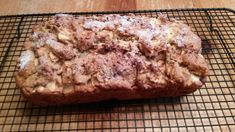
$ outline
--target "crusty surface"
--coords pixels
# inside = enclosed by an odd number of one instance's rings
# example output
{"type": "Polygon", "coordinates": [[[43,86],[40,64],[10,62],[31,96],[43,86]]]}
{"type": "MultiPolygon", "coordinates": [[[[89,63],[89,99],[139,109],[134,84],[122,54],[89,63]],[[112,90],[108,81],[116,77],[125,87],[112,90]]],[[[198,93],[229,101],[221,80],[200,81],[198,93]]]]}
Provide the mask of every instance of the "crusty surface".
{"type": "Polygon", "coordinates": [[[16,84],[21,90],[23,95],[32,102],[36,104],[53,105],[92,102],[111,99],[123,100],[128,99],[164,97],[170,97],[183,95],[194,91],[202,86],[208,74],[208,66],[206,61],[201,54],[201,39],[191,31],[190,27],[179,21],[173,20],[169,20],[162,15],[157,18],[138,16],[132,14],[124,15],[95,15],[86,17],[84,16],[75,17],[70,15],[59,14],[34,27],[31,37],[25,44],[25,51],[23,51],[19,59],[20,68],[16,76],[16,84]]]}

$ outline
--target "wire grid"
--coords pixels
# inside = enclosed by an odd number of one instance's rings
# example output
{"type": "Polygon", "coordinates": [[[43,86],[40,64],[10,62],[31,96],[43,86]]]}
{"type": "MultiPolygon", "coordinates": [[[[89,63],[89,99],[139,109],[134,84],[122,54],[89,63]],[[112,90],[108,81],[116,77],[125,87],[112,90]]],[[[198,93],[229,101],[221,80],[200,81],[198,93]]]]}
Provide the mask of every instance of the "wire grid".
{"type": "MultiPolygon", "coordinates": [[[[0,68],[0,131],[79,131],[141,131],[207,131],[235,131],[235,71],[235,65],[234,61],[235,55],[235,12],[228,9],[180,9],[176,10],[135,11],[133,11],[136,15],[140,15],[156,17],[158,12],[162,12],[163,14],[167,14],[169,18],[175,18],[183,21],[190,25],[195,32],[203,39],[203,53],[210,65],[210,75],[205,85],[199,90],[191,94],[185,96],[174,98],[166,98],[142,100],[120,101],[109,101],[98,103],[83,104],[77,105],[55,106],[39,106],[33,105],[24,99],[21,95],[15,84],[14,75],[17,70],[16,64],[16,60],[19,56],[22,50],[22,46],[31,32],[32,26],[44,20],[48,20],[49,17],[55,14],[38,14],[30,15],[4,16],[0,17],[0,59],[1,63],[0,68]]],[[[75,15],[89,15],[98,13],[72,13],[75,15]]],[[[122,13],[124,12],[107,12],[109,13],[122,13]]]]}

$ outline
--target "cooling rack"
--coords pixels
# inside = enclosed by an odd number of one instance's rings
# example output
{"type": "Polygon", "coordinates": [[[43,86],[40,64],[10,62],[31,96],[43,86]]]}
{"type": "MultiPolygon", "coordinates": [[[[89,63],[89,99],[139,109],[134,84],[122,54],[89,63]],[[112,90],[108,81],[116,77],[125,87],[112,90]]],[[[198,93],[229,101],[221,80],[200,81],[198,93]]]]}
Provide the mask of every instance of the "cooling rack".
{"type": "Polygon", "coordinates": [[[167,14],[169,18],[175,18],[183,21],[191,26],[193,31],[195,31],[202,39],[203,54],[209,63],[210,75],[205,85],[199,90],[191,94],[185,96],[174,98],[166,98],[143,100],[119,101],[109,101],[105,102],[75,105],[57,106],[39,106],[33,105],[24,99],[21,95],[15,84],[14,75],[17,70],[16,61],[23,49],[22,46],[31,32],[32,26],[47,19],[54,14],[32,14],[8,16],[0,16],[0,109],[0,131],[86,131],[151,131],[192,131],[235,131],[235,45],[235,11],[228,9],[186,9],[135,11],[123,12],[104,12],[82,13],[70,13],[74,15],[84,15],[114,13],[133,13],[137,15],[156,17],[159,12],[167,14]]]}

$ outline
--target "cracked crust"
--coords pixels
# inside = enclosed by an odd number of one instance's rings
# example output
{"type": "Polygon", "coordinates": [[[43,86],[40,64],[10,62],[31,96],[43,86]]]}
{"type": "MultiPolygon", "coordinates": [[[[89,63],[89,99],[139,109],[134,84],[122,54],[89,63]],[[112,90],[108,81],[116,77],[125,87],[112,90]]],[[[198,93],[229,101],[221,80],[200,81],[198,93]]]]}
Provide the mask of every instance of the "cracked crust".
{"type": "Polygon", "coordinates": [[[32,102],[36,104],[47,105],[55,105],[94,102],[103,100],[114,99],[122,100],[131,99],[180,96],[194,91],[202,86],[208,74],[208,66],[206,60],[201,54],[201,39],[191,31],[190,27],[179,21],[173,20],[167,20],[165,16],[161,15],[157,18],[136,16],[132,14],[126,15],[104,15],[84,17],[85,16],[76,17],[69,15],[59,14],[34,27],[33,32],[29,40],[25,44],[25,51],[23,51],[19,59],[20,70],[16,75],[16,83],[25,97],[32,102]]]}

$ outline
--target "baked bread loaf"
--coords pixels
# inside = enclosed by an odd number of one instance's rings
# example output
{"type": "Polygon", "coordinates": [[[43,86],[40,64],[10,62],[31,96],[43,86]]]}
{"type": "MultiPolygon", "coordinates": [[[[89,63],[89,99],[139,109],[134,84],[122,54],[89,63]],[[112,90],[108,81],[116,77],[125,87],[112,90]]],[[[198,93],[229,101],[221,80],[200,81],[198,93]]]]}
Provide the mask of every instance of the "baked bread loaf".
{"type": "Polygon", "coordinates": [[[25,51],[23,51],[19,59],[19,70],[16,76],[16,83],[25,97],[30,101],[36,104],[45,105],[55,105],[81,103],[113,99],[121,100],[162,97],[170,97],[179,96],[193,92],[204,84],[205,80],[208,75],[208,65],[205,59],[201,54],[201,39],[191,31],[190,27],[180,21],[174,20],[168,20],[163,14],[156,18],[137,16],[132,14],[122,15],[115,14],[109,15],[104,15],[82,16],[76,17],[71,15],[59,14],[52,17],[47,21],[35,26],[29,39],[25,44],[25,51]]]}

